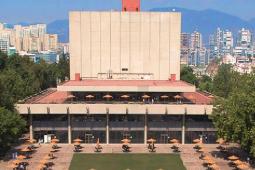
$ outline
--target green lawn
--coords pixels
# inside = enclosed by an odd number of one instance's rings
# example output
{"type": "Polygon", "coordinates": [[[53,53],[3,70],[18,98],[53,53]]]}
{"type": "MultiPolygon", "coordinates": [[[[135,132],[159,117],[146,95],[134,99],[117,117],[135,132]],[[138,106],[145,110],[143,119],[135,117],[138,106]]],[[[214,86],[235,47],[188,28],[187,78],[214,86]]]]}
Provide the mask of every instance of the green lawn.
{"type": "Polygon", "coordinates": [[[186,170],[179,155],[171,154],[129,154],[131,153],[125,154],[81,154],[77,153],[79,154],[74,154],[69,170],[105,170],[160,170],[158,169],[165,170],[186,170]]]}

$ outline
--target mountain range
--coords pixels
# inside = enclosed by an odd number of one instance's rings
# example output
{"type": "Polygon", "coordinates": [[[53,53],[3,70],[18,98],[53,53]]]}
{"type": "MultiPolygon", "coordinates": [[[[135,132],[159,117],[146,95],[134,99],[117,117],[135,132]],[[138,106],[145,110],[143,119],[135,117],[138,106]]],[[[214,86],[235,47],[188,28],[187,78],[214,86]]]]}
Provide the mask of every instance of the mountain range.
{"type": "MultiPolygon", "coordinates": [[[[200,11],[187,9],[183,8],[173,7],[167,7],[165,8],[156,8],[149,10],[152,11],[161,11],[159,12],[174,11],[181,12],[182,14],[182,32],[186,32],[191,33],[189,32],[197,31],[201,32],[205,41],[209,41],[208,40],[209,35],[213,33],[219,27],[223,29],[227,29],[233,32],[235,36],[239,29],[244,28],[252,29],[250,30],[254,31],[255,29],[255,18],[254,18],[250,20],[244,20],[238,17],[222,12],[210,9],[202,10],[200,11]]],[[[69,36],[69,22],[66,18],[66,20],[57,20],[48,24],[47,28],[49,33],[55,33],[59,35],[59,38],[60,42],[68,42],[69,36]]]]}

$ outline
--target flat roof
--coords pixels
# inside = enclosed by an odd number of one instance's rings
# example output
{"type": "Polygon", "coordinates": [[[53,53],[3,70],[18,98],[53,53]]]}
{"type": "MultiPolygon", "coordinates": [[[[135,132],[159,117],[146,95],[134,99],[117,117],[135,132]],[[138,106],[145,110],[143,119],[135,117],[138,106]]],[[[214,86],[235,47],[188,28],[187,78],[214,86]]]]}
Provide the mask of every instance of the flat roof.
{"type": "Polygon", "coordinates": [[[82,91],[87,92],[195,92],[196,90],[195,86],[183,81],[158,80],[86,80],[76,81],[72,80],[62,84],[57,87],[58,91],[80,92],[82,91]]]}
{"type": "MultiPolygon", "coordinates": [[[[28,99],[23,102],[25,104],[61,104],[70,103],[68,97],[70,94],[69,92],[59,91],[58,91],[55,89],[48,89],[47,91],[41,94],[36,95],[28,99]]],[[[200,92],[185,92],[180,95],[187,99],[193,102],[193,105],[202,105],[200,104],[206,105],[210,105],[212,101],[212,98],[209,97],[209,94],[207,94],[200,92]]],[[[86,103],[86,101],[78,101],[78,103],[86,103]]],[[[95,102],[94,104],[100,104],[100,101],[99,103],[95,102]]],[[[72,104],[76,104],[75,102],[72,104]]],[[[185,104],[185,102],[182,103],[185,104]]]]}

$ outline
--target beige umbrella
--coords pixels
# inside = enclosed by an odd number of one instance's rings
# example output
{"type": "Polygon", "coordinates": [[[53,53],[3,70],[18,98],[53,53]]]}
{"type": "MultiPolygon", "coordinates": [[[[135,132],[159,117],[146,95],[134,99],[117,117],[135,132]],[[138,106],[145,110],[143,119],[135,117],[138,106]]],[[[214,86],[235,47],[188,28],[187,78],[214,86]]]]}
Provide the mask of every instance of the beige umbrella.
{"type": "Polygon", "coordinates": [[[193,143],[197,143],[196,144],[201,142],[201,140],[199,139],[195,139],[194,138],[193,143]]]}
{"type": "Polygon", "coordinates": [[[238,160],[239,158],[239,157],[232,155],[233,156],[229,156],[228,159],[233,161],[234,160],[238,160]]]}
{"type": "Polygon", "coordinates": [[[20,164],[21,162],[21,161],[17,159],[12,162],[14,164],[20,164]]]}
{"type": "Polygon", "coordinates": [[[198,150],[198,152],[202,152],[203,153],[207,151],[203,148],[202,148],[198,150]]]}
{"type": "Polygon", "coordinates": [[[214,96],[212,95],[207,96],[210,98],[214,98],[214,96]]]}
{"type": "Polygon", "coordinates": [[[84,140],[82,140],[78,138],[76,139],[74,139],[73,142],[79,142],[79,143],[83,141],[84,140]]]}
{"type": "Polygon", "coordinates": [[[66,97],[70,99],[75,98],[75,96],[71,94],[66,97]]]}
{"type": "Polygon", "coordinates": [[[159,96],[161,97],[159,98],[166,99],[170,97],[166,95],[162,95],[163,96],[159,96]]]}
{"type": "Polygon", "coordinates": [[[103,97],[103,98],[108,99],[114,98],[110,95],[106,95],[104,96],[103,97]]]}
{"type": "Polygon", "coordinates": [[[145,95],[142,96],[143,99],[149,99],[150,97],[150,96],[145,94],[145,95]]]}
{"type": "Polygon", "coordinates": [[[213,159],[209,156],[207,155],[202,158],[204,160],[211,160],[213,159]]]}
{"type": "Polygon", "coordinates": [[[235,160],[235,161],[232,162],[236,165],[240,165],[245,163],[239,160],[235,160]]]}
{"type": "Polygon", "coordinates": [[[89,99],[91,99],[95,97],[92,95],[86,95],[88,96],[84,96],[89,99]]]}
{"type": "Polygon", "coordinates": [[[156,139],[151,138],[146,141],[150,143],[155,143],[156,141],[156,139]]]}
{"type": "Polygon", "coordinates": [[[126,143],[130,143],[132,141],[130,139],[124,138],[126,139],[122,139],[121,142],[126,143]]]}
{"type": "Polygon", "coordinates": [[[178,99],[182,99],[183,97],[179,95],[177,95],[173,97],[178,100],[178,99]]]}
{"type": "Polygon", "coordinates": [[[127,99],[131,96],[128,95],[122,95],[121,98],[127,99]]]}
{"type": "Polygon", "coordinates": [[[219,170],[220,169],[218,165],[214,164],[210,165],[209,164],[209,168],[210,168],[214,170],[219,170]]]}
{"type": "Polygon", "coordinates": [[[175,139],[171,139],[170,142],[173,143],[179,143],[179,140],[175,139]]]}
{"type": "Polygon", "coordinates": [[[242,165],[238,165],[237,168],[243,170],[250,168],[245,164],[240,164],[242,165]]]}
{"type": "Polygon", "coordinates": [[[59,139],[55,138],[50,141],[53,143],[58,143],[59,141],[59,139]]]}
{"type": "Polygon", "coordinates": [[[226,141],[222,138],[220,138],[215,141],[220,144],[226,143],[224,142],[226,141]]]}
{"type": "Polygon", "coordinates": [[[30,152],[31,150],[27,148],[24,148],[20,151],[23,152],[30,152]]]}
{"type": "Polygon", "coordinates": [[[20,155],[16,157],[18,158],[16,159],[22,160],[26,159],[26,156],[22,155],[20,155]]]}
{"type": "Polygon", "coordinates": [[[212,164],[210,165],[215,164],[215,161],[211,159],[212,160],[206,160],[204,161],[208,164],[212,164]]]}

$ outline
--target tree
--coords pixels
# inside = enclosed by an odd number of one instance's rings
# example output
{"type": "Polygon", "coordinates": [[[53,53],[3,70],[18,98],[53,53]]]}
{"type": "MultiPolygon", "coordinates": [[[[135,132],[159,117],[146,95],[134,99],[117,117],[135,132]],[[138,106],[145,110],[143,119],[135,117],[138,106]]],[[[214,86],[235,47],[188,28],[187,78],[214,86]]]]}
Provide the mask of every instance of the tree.
{"type": "Polygon", "coordinates": [[[199,80],[199,84],[198,82],[199,86],[198,84],[200,90],[203,91],[212,92],[213,88],[213,85],[212,80],[209,76],[205,75],[203,75],[199,80]]]}
{"type": "Polygon", "coordinates": [[[10,148],[13,143],[17,141],[17,140],[21,135],[25,127],[25,122],[18,113],[10,111],[4,108],[1,108],[0,106],[0,155],[2,155],[10,148]]]}
{"type": "MultiPolygon", "coordinates": [[[[231,141],[240,143],[241,147],[250,153],[254,158],[255,156],[255,97],[255,74],[246,74],[242,75],[236,74],[228,74],[232,77],[227,78],[231,80],[239,79],[237,85],[233,85],[228,92],[225,98],[220,97],[215,101],[212,118],[216,128],[217,128],[217,132],[219,136],[231,141]]],[[[224,94],[223,92],[218,94],[224,94]]]]}
{"type": "Polygon", "coordinates": [[[213,93],[218,96],[226,98],[230,93],[233,89],[235,85],[236,87],[238,84],[238,79],[239,75],[238,73],[233,71],[232,68],[232,66],[227,64],[223,64],[221,65],[220,65],[219,69],[213,80],[213,93]]]}
{"type": "Polygon", "coordinates": [[[197,86],[198,85],[198,81],[194,73],[193,74],[193,70],[192,68],[188,66],[184,66],[181,70],[180,77],[181,75],[181,80],[185,81],[191,84],[193,84],[197,86]]]}

